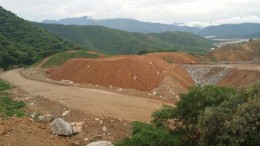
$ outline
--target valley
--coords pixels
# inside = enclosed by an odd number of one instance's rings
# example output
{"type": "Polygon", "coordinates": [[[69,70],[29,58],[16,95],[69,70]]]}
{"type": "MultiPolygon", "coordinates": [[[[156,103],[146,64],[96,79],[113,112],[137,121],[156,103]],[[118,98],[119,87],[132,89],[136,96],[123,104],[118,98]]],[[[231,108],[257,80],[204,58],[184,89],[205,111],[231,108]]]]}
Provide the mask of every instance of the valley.
{"type": "Polygon", "coordinates": [[[11,145],[45,146],[49,145],[74,146],[125,146],[220,145],[259,145],[259,140],[260,80],[260,42],[259,37],[260,25],[256,23],[225,24],[202,27],[155,23],[123,18],[96,20],[89,17],[82,17],[66,18],[59,20],[47,20],[40,22],[29,21],[22,18],[0,6],[0,146],[11,145]]]}

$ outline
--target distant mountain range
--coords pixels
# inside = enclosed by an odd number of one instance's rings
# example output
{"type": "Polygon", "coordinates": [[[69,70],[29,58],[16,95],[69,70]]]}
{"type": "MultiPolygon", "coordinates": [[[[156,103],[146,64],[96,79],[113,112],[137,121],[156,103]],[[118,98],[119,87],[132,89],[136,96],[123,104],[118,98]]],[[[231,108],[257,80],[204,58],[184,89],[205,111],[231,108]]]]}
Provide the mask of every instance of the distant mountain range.
{"type": "Polygon", "coordinates": [[[67,19],[55,20],[44,20],[43,23],[55,24],[74,25],[98,25],[107,27],[126,31],[130,32],[149,33],[159,33],[167,31],[177,31],[190,32],[203,36],[214,36],[217,38],[252,38],[259,37],[260,29],[260,24],[256,23],[231,24],[226,24],[215,26],[210,26],[202,29],[197,27],[193,27],[173,25],[167,24],[156,23],[144,22],[132,19],[112,19],[96,20],[89,18],[91,17],[83,16],[85,17],[65,18],[67,19]]]}
{"type": "Polygon", "coordinates": [[[252,38],[259,37],[260,31],[260,24],[249,23],[246,23],[242,24],[225,24],[217,26],[210,26],[198,32],[199,35],[206,36],[214,36],[222,38],[252,38]]]}
{"type": "Polygon", "coordinates": [[[72,25],[98,25],[107,27],[126,31],[131,32],[150,33],[159,33],[167,31],[180,31],[196,33],[200,31],[200,29],[196,27],[191,27],[174,25],[157,23],[144,22],[132,19],[112,19],[96,20],[89,18],[91,17],[83,16],[85,17],[65,18],[67,19],[55,20],[45,20],[41,23],[57,24],[72,25]]]}
{"type": "Polygon", "coordinates": [[[150,51],[160,51],[173,50],[185,52],[196,53],[204,53],[214,46],[212,41],[203,37],[196,35],[192,33],[176,31],[174,32],[151,33],[143,34],[145,33],[128,32],[120,30],[108,28],[107,27],[90,25],[92,26],[65,25],[55,24],[36,24],[39,26],[56,35],[61,38],[68,40],[84,48],[93,50],[97,50],[104,53],[111,54],[134,54],[138,53],[143,50],[150,51]]]}

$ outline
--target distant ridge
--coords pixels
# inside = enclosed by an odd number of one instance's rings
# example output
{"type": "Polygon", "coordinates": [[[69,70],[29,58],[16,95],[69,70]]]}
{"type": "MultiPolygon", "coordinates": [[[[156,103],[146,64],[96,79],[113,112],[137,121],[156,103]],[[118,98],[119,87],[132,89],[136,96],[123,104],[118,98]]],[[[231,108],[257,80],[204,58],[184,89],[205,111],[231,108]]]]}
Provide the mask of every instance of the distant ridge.
{"type": "Polygon", "coordinates": [[[56,20],[45,20],[41,22],[44,23],[55,24],[74,25],[98,25],[108,27],[110,28],[122,30],[130,32],[150,33],[158,33],[168,31],[180,31],[196,33],[200,31],[200,29],[196,27],[181,26],[170,24],[152,23],[148,22],[144,22],[133,19],[109,19],[99,20],[95,20],[87,16],[82,16],[84,17],[64,18],[66,19],[56,20]]]}
{"type": "Polygon", "coordinates": [[[122,30],[113,29],[101,26],[87,25],[82,26],[76,25],[47,24],[38,24],[39,26],[56,35],[60,37],[68,40],[79,45],[84,48],[97,50],[109,54],[136,54],[143,50],[150,51],[171,50],[194,53],[206,53],[210,48],[214,47],[212,41],[200,36],[196,35],[192,33],[176,31],[172,32],[169,31],[161,33],[149,33],[145,34],[141,33],[131,32],[122,31],[122,30]]]}
{"type": "Polygon", "coordinates": [[[43,23],[55,24],[74,25],[98,25],[107,27],[126,31],[130,32],[151,33],[159,33],[167,31],[178,31],[189,32],[203,36],[214,36],[218,38],[248,38],[256,37],[260,36],[256,33],[260,32],[260,24],[256,23],[252,23],[232,24],[224,24],[215,26],[211,26],[201,29],[203,28],[194,27],[182,26],[170,24],[152,23],[148,22],[144,22],[133,19],[113,19],[95,20],[90,17],[84,16],[85,17],[64,18],[66,19],[56,20],[44,20],[43,23]]]}
{"type": "Polygon", "coordinates": [[[206,28],[197,33],[200,35],[205,36],[214,36],[220,38],[251,38],[259,35],[256,34],[257,32],[260,33],[260,24],[256,23],[244,23],[242,24],[224,24],[216,26],[210,26],[206,28]]]}

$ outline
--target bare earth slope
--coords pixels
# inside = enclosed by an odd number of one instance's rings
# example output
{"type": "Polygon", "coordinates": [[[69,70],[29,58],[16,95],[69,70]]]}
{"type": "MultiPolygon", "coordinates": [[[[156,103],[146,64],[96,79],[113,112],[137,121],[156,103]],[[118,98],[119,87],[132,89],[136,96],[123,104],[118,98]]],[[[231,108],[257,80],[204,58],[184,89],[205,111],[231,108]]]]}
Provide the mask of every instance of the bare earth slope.
{"type": "Polygon", "coordinates": [[[0,77],[28,93],[34,96],[42,95],[46,98],[49,98],[53,100],[62,102],[71,107],[75,109],[81,110],[88,113],[99,116],[105,116],[109,117],[120,118],[128,120],[137,120],[149,122],[151,114],[154,110],[158,109],[164,104],[162,101],[158,101],[147,99],[134,97],[108,92],[97,90],[93,90],[84,88],[63,86],[46,83],[28,79],[20,75],[20,70],[13,70],[0,74],[0,77]]]}
{"type": "MultiPolygon", "coordinates": [[[[116,56],[107,58],[97,59],[72,59],[66,62],[66,63],[59,67],[48,70],[46,72],[51,79],[58,80],[69,80],[78,83],[86,83],[94,85],[100,85],[108,87],[112,86],[117,87],[129,89],[134,89],[144,91],[150,91],[158,87],[166,76],[174,77],[175,81],[180,84],[180,88],[186,88],[194,84],[192,80],[189,76],[187,72],[177,64],[172,64],[162,59],[163,53],[161,56],[155,55],[142,55],[116,56]]],[[[188,59],[188,57],[184,58],[186,56],[180,54],[175,60],[179,62],[187,63],[195,59],[188,59]]],[[[165,57],[171,57],[169,53],[169,55],[165,57]]]]}
{"type": "Polygon", "coordinates": [[[215,49],[209,53],[209,57],[210,56],[214,58],[219,62],[225,62],[232,63],[243,62],[260,63],[260,40],[256,40],[254,41],[253,41],[241,44],[232,44],[226,45],[220,48],[215,49]]]}

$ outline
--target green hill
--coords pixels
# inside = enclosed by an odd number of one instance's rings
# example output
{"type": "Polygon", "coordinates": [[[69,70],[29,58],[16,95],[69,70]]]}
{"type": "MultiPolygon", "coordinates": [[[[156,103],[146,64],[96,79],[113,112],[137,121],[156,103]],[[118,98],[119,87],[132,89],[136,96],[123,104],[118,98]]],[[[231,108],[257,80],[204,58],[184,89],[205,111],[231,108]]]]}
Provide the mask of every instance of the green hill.
{"type": "Polygon", "coordinates": [[[74,49],[78,49],[79,47],[67,41],[65,41],[42,29],[30,22],[24,20],[18,17],[14,14],[4,9],[0,5],[0,68],[7,69],[11,67],[18,66],[23,66],[31,64],[44,57],[55,53],[67,50],[74,49]]]}
{"type": "Polygon", "coordinates": [[[156,50],[165,50],[174,49],[180,51],[190,52],[195,53],[204,53],[208,50],[213,47],[213,43],[209,40],[191,33],[183,32],[175,32],[153,33],[146,34],[140,33],[133,33],[104,27],[100,26],[87,26],[69,25],[47,24],[38,24],[39,26],[60,37],[71,41],[75,43],[84,48],[97,50],[109,54],[135,54],[143,50],[153,51],[156,50]]]}

